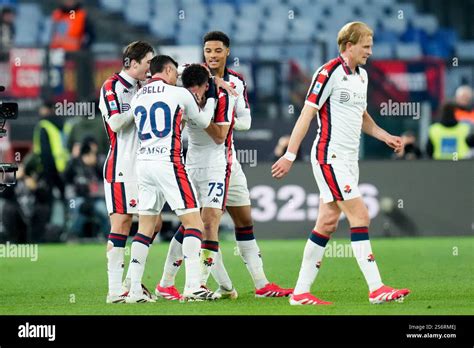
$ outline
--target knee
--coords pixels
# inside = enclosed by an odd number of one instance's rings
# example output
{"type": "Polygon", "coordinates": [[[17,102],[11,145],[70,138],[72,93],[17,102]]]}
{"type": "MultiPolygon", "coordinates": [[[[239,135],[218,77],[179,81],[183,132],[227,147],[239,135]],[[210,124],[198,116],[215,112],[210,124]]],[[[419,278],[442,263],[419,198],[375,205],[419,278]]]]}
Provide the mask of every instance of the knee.
{"type": "Polygon", "coordinates": [[[316,231],[320,233],[322,232],[323,233],[328,234],[330,235],[336,231],[338,224],[338,217],[328,216],[326,216],[321,219],[318,219],[316,226],[316,231]]]}

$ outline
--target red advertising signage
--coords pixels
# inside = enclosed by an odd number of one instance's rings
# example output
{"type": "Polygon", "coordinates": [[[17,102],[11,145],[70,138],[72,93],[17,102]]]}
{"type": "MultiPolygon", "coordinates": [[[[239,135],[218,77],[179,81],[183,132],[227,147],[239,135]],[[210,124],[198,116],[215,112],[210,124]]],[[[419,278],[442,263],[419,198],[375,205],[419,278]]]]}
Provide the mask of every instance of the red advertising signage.
{"type": "Polygon", "coordinates": [[[43,78],[42,68],[44,63],[45,53],[43,49],[25,48],[15,48],[10,51],[10,60],[11,82],[9,94],[14,97],[21,98],[37,98],[40,94],[43,78]]]}

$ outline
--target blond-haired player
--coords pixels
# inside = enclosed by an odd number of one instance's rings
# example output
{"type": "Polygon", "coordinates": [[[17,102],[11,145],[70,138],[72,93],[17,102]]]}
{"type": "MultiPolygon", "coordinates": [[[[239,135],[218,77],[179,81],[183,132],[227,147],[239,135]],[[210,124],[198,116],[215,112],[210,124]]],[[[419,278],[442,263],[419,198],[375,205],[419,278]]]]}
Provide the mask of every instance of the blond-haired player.
{"type": "Polygon", "coordinates": [[[351,22],[342,27],[338,34],[339,56],[331,60],[318,69],[314,75],[306,99],[304,107],[293,129],[287,152],[272,166],[272,176],[278,179],[283,178],[290,170],[296,154],[313,118],[317,116],[319,129],[311,151],[311,165],[321,196],[318,218],[306,244],[297,284],[290,298],[290,305],[314,305],[331,303],[317,298],[310,293],[310,289],[319,271],[327,242],[336,229],[341,212],[344,212],[350,223],[352,247],[359,266],[369,287],[369,303],[381,303],[401,299],[409,294],[409,289],[397,290],[383,284],[372,250],[368,235],[369,215],[358,188],[358,151],[361,131],[384,142],[396,152],[402,148],[401,139],[388,133],[377,125],[367,111],[367,91],[368,79],[367,72],[360,66],[365,64],[372,53],[373,39],[373,31],[363,22],[351,22]]]}

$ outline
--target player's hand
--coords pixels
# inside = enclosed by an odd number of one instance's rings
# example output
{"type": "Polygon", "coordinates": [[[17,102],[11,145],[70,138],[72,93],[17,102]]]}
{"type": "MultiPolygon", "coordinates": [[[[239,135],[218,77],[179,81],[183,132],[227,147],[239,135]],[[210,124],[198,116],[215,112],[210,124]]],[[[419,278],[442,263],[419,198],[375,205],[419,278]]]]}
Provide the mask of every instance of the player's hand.
{"type": "Polygon", "coordinates": [[[393,149],[395,153],[401,152],[404,146],[401,137],[390,135],[389,135],[385,141],[386,144],[393,149]]]}
{"type": "Polygon", "coordinates": [[[214,77],[214,81],[217,87],[217,89],[221,88],[225,90],[228,94],[233,96],[237,98],[238,94],[233,87],[232,87],[225,81],[221,78],[216,76],[214,77]]]}
{"type": "Polygon", "coordinates": [[[290,161],[283,157],[281,157],[278,161],[273,164],[272,169],[272,177],[276,178],[277,179],[283,178],[290,170],[292,166],[293,162],[290,161]]]}

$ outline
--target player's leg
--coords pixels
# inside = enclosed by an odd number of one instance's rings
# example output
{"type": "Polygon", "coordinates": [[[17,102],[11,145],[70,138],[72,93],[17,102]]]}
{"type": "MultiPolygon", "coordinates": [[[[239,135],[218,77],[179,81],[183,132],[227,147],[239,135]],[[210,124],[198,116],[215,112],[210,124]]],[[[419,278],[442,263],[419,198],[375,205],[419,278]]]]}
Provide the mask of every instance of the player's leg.
{"type": "Polygon", "coordinates": [[[369,288],[369,301],[372,303],[381,303],[396,300],[401,300],[411,292],[407,289],[396,289],[383,285],[377,264],[375,260],[370,241],[368,232],[370,220],[368,210],[361,197],[357,197],[346,201],[339,201],[338,205],[347,217],[350,223],[351,235],[351,243],[353,251],[360,269],[364,276],[369,288]]]}
{"type": "Polygon", "coordinates": [[[125,302],[130,303],[153,302],[155,301],[144,293],[142,287],[142,279],[145,268],[147,258],[149,251],[149,246],[152,240],[158,220],[158,215],[145,215],[139,214],[139,228],[134,237],[131,248],[131,258],[129,267],[131,279],[131,284],[130,291],[125,302]]]}
{"type": "Polygon", "coordinates": [[[180,225],[170,242],[167,255],[165,262],[162,276],[155,289],[155,294],[169,300],[179,300],[180,296],[179,292],[174,285],[175,283],[175,277],[179,270],[183,260],[183,256],[182,245],[184,237],[184,226],[180,225]]]}
{"type": "Polygon", "coordinates": [[[202,209],[201,216],[204,224],[203,239],[201,247],[201,285],[206,286],[209,275],[212,268],[219,249],[218,233],[220,221],[222,214],[222,210],[208,207],[203,207],[202,209]]]}
{"type": "MultiPolygon", "coordinates": [[[[253,233],[253,220],[251,216],[251,203],[246,178],[238,162],[232,169],[226,207],[235,225],[235,235],[240,254],[255,284],[256,292],[256,297],[275,297],[288,296],[292,293],[293,289],[284,289],[275,284],[268,281],[265,274],[260,250],[253,233]]],[[[217,262],[214,267],[217,271],[219,268],[217,262]]]]}
{"type": "Polygon", "coordinates": [[[107,248],[107,259],[108,281],[108,285],[109,285],[107,302],[111,303],[124,302],[124,298],[120,298],[122,291],[122,281],[124,265],[124,261],[125,247],[131,224],[132,224],[132,214],[122,214],[114,213],[110,215],[111,232],[108,237],[107,248]]]}
{"type": "Polygon", "coordinates": [[[200,257],[202,237],[202,233],[204,226],[200,214],[200,207],[197,197],[198,197],[196,189],[190,179],[187,171],[182,163],[170,164],[160,166],[160,176],[159,187],[170,207],[177,215],[184,227],[182,250],[185,264],[186,278],[183,296],[184,300],[212,300],[216,298],[214,294],[208,290],[200,287],[201,274],[200,257]]]}
{"type": "Polygon", "coordinates": [[[202,238],[202,232],[205,228],[200,215],[198,209],[194,208],[195,209],[176,209],[175,211],[184,227],[184,234],[182,248],[185,265],[186,277],[185,286],[183,294],[183,298],[186,300],[213,300],[217,298],[214,293],[206,289],[202,288],[200,283],[201,279],[201,266],[200,257],[202,238]]]}
{"type": "MultiPolygon", "coordinates": [[[[131,274],[130,267],[128,267],[126,276],[123,282],[122,286],[122,290],[124,293],[130,291],[131,281],[131,274]]],[[[161,215],[157,215],[157,221],[155,227],[153,235],[150,242],[150,246],[152,246],[155,238],[160,231],[162,227],[162,220],[161,215]]],[[[142,284],[144,291],[150,293],[148,289],[142,284]]]]}
{"type": "Polygon", "coordinates": [[[290,304],[294,305],[311,304],[330,304],[330,303],[319,299],[310,294],[310,289],[316,278],[322,263],[326,245],[332,234],[337,230],[338,221],[341,211],[335,202],[324,203],[322,198],[320,200],[319,212],[316,223],[310,234],[305,246],[302,262],[296,286],[290,300],[290,304]]]}

